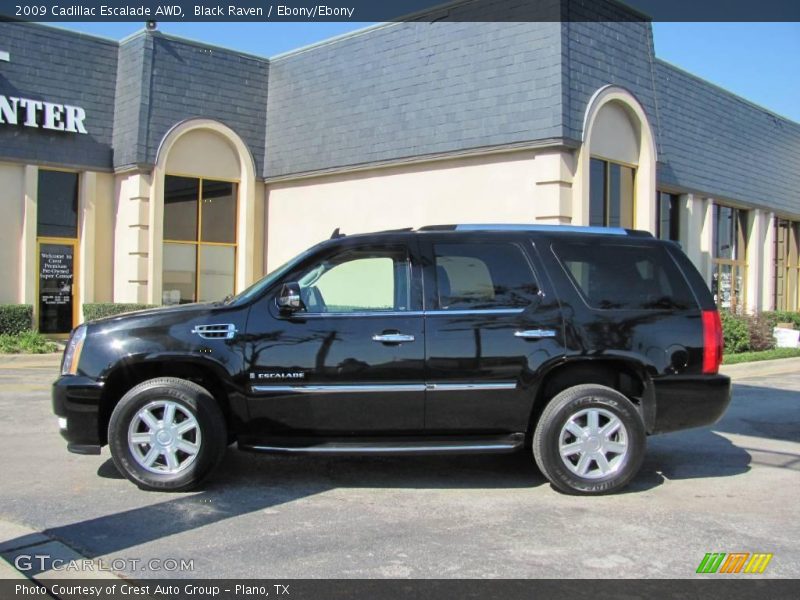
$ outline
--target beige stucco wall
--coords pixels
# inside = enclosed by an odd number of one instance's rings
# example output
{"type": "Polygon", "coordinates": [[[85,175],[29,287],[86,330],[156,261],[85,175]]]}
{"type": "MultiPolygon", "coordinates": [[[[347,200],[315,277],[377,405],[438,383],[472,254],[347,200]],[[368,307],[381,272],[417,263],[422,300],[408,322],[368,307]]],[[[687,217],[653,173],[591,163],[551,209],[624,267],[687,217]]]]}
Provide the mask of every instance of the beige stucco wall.
{"type": "Polygon", "coordinates": [[[21,282],[21,266],[23,262],[21,252],[21,247],[24,212],[24,200],[25,170],[23,165],[0,163],[0,204],[3,208],[3,217],[0,221],[0,280],[3,284],[0,288],[0,303],[18,303],[23,301],[20,288],[21,282]]]}
{"type": "Polygon", "coordinates": [[[94,293],[93,302],[113,302],[114,239],[115,226],[114,222],[115,196],[115,177],[109,173],[97,173],[95,191],[96,195],[95,204],[95,236],[94,293]]]}
{"type": "Polygon", "coordinates": [[[572,152],[564,150],[544,149],[539,151],[529,150],[390,167],[317,177],[289,182],[272,182],[267,185],[266,227],[267,231],[267,269],[271,270],[306,248],[330,236],[336,227],[348,234],[398,228],[451,223],[504,223],[569,222],[572,152]]]}
{"type": "Polygon", "coordinates": [[[217,178],[227,180],[239,180],[240,168],[235,148],[220,135],[212,131],[204,129],[195,129],[182,134],[175,142],[170,149],[166,161],[166,174],[186,175],[209,178],[217,178]]]}
{"type": "Polygon", "coordinates": [[[634,126],[632,120],[621,104],[617,102],[609,102],[600,108],[595,118],[591,141],[591,155],[609,160],[635,165],[639,162],[640,144],[640,133],[634,126]]]}
{"type": "Polygon", "coordinates": [[[148,173],[131,172],[118,175],[114,178],[114,228],[113,245],[114,249],[113,280],[113,301],[120,303],[147,303],[148,276],[147,263],[149,252],[149,207],[151,179],[148,173]]]}

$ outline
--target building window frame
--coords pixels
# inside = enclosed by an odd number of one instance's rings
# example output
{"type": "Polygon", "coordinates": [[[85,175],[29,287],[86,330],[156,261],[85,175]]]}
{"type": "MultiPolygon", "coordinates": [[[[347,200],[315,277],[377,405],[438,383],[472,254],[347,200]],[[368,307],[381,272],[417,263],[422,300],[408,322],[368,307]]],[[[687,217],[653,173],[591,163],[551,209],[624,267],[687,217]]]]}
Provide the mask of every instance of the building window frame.
{"type": "Polygon", "coordinates": [[[718,307],[735,312],[742,312],[746,310],[748,267],[747,245],[749,211],[725,204],[714,203],[712,216],[713,222],[712,232],[713,236],[712,245],[712,272],[711,289],[718,307]],[[732,246],[730,246],[730,257],[719,256],[721,219],[724,211],[730,211],[731,230],[732,246]]]}
{"type": "Polygon", "coordinates": [[[635,228],[637,209],[637,187],[638,165],[632,164],[593,154],[590,158],[589,202],[588,225],[593,226],[635,228]],[[622,200],[620,196],[620,204],[617,208],[620,224],[611,224],[610,219],[612,212],[612,171],[614,167],[631,170],[630,191],[630,214],[628,223],[623,222],[622,200]],[[592,181],[592,174],[593,168],[602,163],[603,171],[603,214],[601,220],[594,219],[592,213],[593,188],[592,181]]]}
{"type": "Polygon", "coordinates": [[[34,324],[37,331],[41,329],[41,320],[42,316],[41,305],[42,301],[41,280],[41,253],[43,245],[58,245],[71,246],[73,253],[71,293],[72,297],[72,327],[67,331],[60,333],[44,333],[47,337],[55,339],[65,339],[70,335],[71,329],[79,323],[81,314],[80,303],[79,277],[81,268],[80,261],[80,253],[82,229],[81,209],[82,173],[78,170],[48,166],[37,168],[36,219],[36,234],[35,279],[34,324]],[[66,173],[76,175],[75,201],[76,211],[75,236],[41,235],[39,228],[41,181],[42,174],[47,172],[66,173]]]}
{"type": "Polygon", "coordinates": [[[658,189],[656,197],[656,237],[660,239],[680,242],[680,194],[659,190],[658,189]],[[669,205],[667,210],[668,216],[668,226],[666,231],[664,231],[663,223],[664,205],[665,200],[669,205]]]}
{"type": "MultiPolygon", "coordinates": [[[[241,185],[239,179],[230,179],[218,177],[208,177],[190,174],[171,172],[165,173],[165,183],[168,177],[177,177],[197,180],[198,184],[196,227],[195,235],[193,240],[181,240],[162,237],[162,254],[168,244],[177,244],[194,247],[195,265],[194,297],[193,302],[203,302],[200,296],[202,281],[202,250],[206,247],[222,247],[233,248],[233,288],[232,293],[236,293],[236,285],[238,273],[239,235],[239,219],[240,215],[241,185]],[[225,183],[229,183],[235,186],[234,199],[235,207],[233,223],[234,239],[233,243],[223,242],[210,242],[202,240],[203,189],[205,181],[225,183]]],[[[163,280],[163,262],[162,264],[162,282],[163,280]]]]}
{"type": "Polygon", "coordinates": [[[775,218],[775,259],[774,302],[775,310],[794,312],[800,310],[800,222],[789,219],[775,218]]]}

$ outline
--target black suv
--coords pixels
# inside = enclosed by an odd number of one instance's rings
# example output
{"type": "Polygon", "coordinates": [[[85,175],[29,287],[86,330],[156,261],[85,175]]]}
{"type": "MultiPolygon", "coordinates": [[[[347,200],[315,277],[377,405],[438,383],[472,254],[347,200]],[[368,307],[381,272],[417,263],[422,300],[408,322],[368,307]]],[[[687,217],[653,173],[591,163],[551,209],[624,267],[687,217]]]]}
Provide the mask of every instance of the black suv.
{"type": "Polygon", "coordinates": [[[97,454],[106,443],[119,470],[142,489],[187,490],[197,485],[219,462],[230,442],[246,450],[286,453],[392,453],[509,452],[528,448],[544,475],[561,491],[599,495],[627,485],[643,462],[646,435],[711,424],[721,417],[730,400],[730,379],[717,373],[723,352],[720,319],[708,287],[678,245],[632,230],[566,226],[456,225],[348,236],[338,234],[300,255],[238,295],[221,302],[156,309],[90,322],[73,331],[53,393],[54,410],[71,452],[97,454]]]}

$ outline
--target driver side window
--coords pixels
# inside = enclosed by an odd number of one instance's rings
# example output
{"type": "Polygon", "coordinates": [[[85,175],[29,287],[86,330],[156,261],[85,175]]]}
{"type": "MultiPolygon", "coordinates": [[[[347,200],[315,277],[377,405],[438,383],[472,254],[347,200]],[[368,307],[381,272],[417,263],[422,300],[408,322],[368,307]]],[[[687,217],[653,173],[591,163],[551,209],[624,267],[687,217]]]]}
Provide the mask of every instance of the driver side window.
{"type": "Polygon", "coordinates": [[[405,250],[392,250],[350,249],[327,259],[309,270],[299,280],[302,300],[307,313],[343,313],[410,310],[410,262],[405,250]]]}

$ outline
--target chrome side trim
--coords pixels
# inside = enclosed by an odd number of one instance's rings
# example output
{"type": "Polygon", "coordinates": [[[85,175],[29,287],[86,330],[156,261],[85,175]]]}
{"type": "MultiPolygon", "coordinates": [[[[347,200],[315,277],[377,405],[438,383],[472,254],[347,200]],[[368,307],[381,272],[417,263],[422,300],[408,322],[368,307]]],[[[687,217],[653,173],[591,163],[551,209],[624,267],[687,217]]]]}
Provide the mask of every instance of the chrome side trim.
{"type": "Polygon", "coordinates": [[[374,311],[372,312],[349,312],[327,313],[296,313],[292,316],[299,318],[333,318],[356,317],[413,317],[424,316],[424,311],[374,311]]]}
{"type": "Polygon", "coordinates": [[[424,391],[472,391],[513,390],[517,388],[516,382],[498,382],[494,383],[451,383],[407,384],[376,384],[354,385],[298,385],[294,386],[276,385],[255,385],[250,388],[255,393],[289,393],[312,394],[351,393],[419,392],[424,391]]]}
{"type": "Polygon", "coordinates": [[[394,384],[374,385],[371,384],[367,385],[316,385],[294,386],[251,386],[252,391],[258,393],[272,392],[283,393],[320,394],[343,393],[366,393],[389,392],[418,392],[425,391],[426,387],[424,384],[394,384]]]}
{"type": "Polygon", "coordinates": [[[526,309],[522,308],[516,308],[512,309],[461,309],[453,310],[441,309],[424,311],[426,316],[453,315],[469,315],[492,314],[521,314],[526,309]]]}
{"type": "Polygon", "coordinates": [[[507,383],[488,383],[484,384],[478,383],[458,383],[450,384],[434,383],[426,385],[426,391],[477,391],[506,390],[513,390],[517,388],[516,382],[509,382],[507,383]]]}
{"type": "Polygon", "coordinates": [[[397,446],[365,446],[353,445],[352,447],[342,446],[293,447],[289,446],[246,445],[245,449],[268,452],[308,454],[354,454],[407,453],[420,453],[427,454],[441,452],[478,452],[514,450],[520,447],[522,442],[516,442],[469,445],[431,445],[397,446]]]}
{"type": "Polygon", "coordinates": [[[438,309],[419,311],[384,311],[362,312],[320,313],[295,313],[294,317],[305,318],[334,318],[357,317],[414,317],[421,316],[491,314],[519,314],[524,312],[525,308],[510,308],[508,309],[460,309],[454,310],[438,309]]]}

